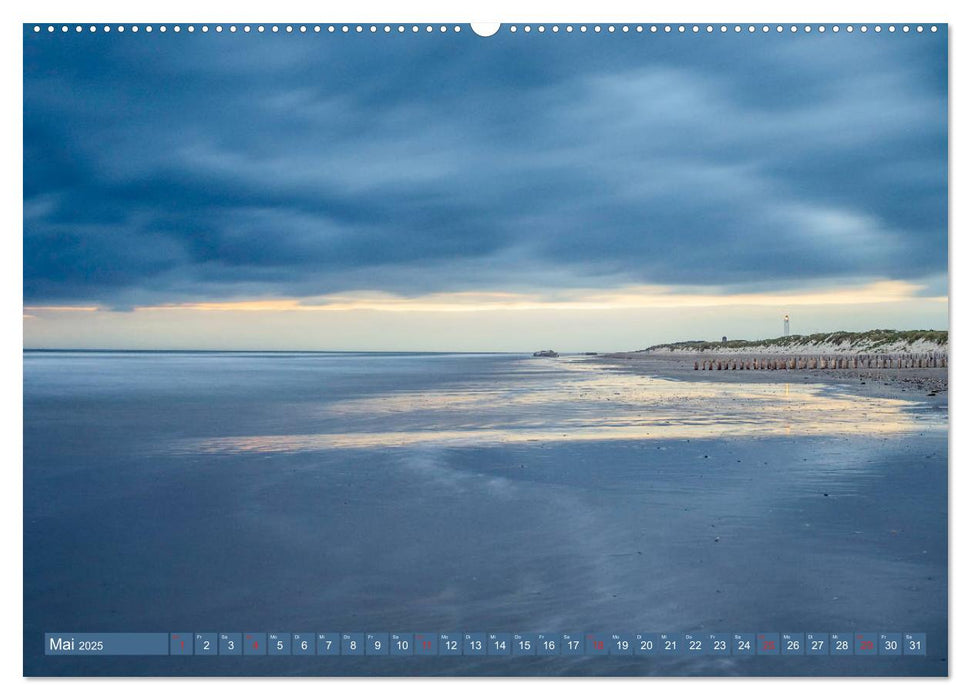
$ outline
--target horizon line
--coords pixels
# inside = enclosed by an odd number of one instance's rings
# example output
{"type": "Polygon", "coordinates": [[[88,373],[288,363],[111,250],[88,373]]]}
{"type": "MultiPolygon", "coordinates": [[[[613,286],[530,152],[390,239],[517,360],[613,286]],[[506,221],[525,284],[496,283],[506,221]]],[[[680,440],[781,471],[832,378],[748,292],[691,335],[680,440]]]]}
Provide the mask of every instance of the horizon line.
{"type": "MultiPolygon", "coordinates": [[[[21,352],[72,352],[163,353],[167,352],[176,353],[223,353],[227,352],[250,353],[306,353],[329,354],[345,353],[398,354],[530,354],[536,351],[469,350],[367,350],[333,349],[329,350],[315,349],[264,349],[210,348],[206,349],[192,348],[82,348],[60,347],[24,347],[21,352]]],[[[564,351],[564,354],[582,354],[583,351],[564,351]]]]}

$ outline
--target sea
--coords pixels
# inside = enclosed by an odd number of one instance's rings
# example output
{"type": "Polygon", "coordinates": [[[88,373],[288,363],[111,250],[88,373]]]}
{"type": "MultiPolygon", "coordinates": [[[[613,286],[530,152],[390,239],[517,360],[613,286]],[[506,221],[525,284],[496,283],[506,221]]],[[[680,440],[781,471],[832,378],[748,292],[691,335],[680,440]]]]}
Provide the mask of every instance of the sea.
{"type": "Polygon", "coordinates": [[[593,357],[534,358],[525,354],[27,351],[23,355],[24,674],[45,676],[348,675],[356,676],[709,675],[805,676],[947,675],[948,408],[919,400],[862,395],[847,384],[717,382],[622,371],[593,357]],[[303,633],[609,635],[912,633],[926,634],[926,656],[774,655],[440,656],[55,657],[44,655],[44,632],[303,633]]]}

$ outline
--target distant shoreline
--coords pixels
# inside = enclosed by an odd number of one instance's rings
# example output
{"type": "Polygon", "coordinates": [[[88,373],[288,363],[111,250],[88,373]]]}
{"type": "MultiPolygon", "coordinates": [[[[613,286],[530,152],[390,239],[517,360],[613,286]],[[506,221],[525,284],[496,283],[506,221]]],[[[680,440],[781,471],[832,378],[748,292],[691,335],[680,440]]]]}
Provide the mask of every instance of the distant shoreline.
{"type": "Polygon", "coordinates": [[[310,354],[333,355],[347,354],[364,355],[455,355],[459,354],[476,355],[506,355],[529,356],[532,352],[522,351],[435,350],[326,350],[270,349],[266,350],[258,349],[130,349],[108,348],[23,348],[22,353],[90,353],[113,354],[310,354]]]}
{"type": "Polygon", "coordinates": [[[612,353],[589,358],[589,360],[617,370],[685,381],[706,381],[740,383],[810,383],[838,385],[858,394],[926,402],[947,408],[948,367],[905,368],[887,367],[824,369],[751,369],[743,370],[721,369],[701,369],[701,360],[712,360],[724,363],[733,358],[752,358],[752,353],[739,352],[732,356],[721,353],[612,353]],[[695,361],[699,362],[699,369],[695,369],[695,361]]]}
{"type": "Polygon", "coordinates": [[[876,329],[862,332],[839,331],[806,335],[788,335],[770,339],[754,340],[686,341],[658,344],[636,352],[647,353],[706,353],[729,354],[741,353],[803,355],[830,354],[874,354],[921,353],[948,353],[949,331],[919,330],[901,331],[885,329],[876,329]]]}

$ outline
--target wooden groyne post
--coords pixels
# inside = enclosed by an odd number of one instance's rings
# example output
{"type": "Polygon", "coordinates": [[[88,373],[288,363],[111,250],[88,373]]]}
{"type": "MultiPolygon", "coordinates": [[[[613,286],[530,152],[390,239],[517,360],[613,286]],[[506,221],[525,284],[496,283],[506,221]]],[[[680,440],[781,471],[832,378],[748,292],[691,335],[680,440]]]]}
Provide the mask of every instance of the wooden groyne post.
{"type": "Polygon", "coordinates": [[[850,354],[772,356],[754,356],[750,358],[729,357],[725,359],[711,359],[694,360],[694,370],[716,371],[791,370],[908,369],[948,368],[948,354],[944,352],[928,352],[924,353],[850,354]]]}

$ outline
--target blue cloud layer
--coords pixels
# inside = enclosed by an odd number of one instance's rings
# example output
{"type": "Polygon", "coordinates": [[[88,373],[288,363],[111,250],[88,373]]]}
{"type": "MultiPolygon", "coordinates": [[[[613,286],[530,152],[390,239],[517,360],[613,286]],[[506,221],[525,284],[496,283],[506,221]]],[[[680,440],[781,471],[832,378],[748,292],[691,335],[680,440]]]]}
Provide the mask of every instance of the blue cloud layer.
{"type": "Polygon", "coordinates": [[[24,30],[24,294],[26,303],[95,302],[119,308],[143,303],[319,294],[366,288],[406,294],[469,289],[543,289],[634,284],[715,285],[732,289],[780,289],[843,280],[940,278],[947,270],[947,78],[945,34],[613,35],[448,35],[96,34],[37,35],[24,30]]]}

